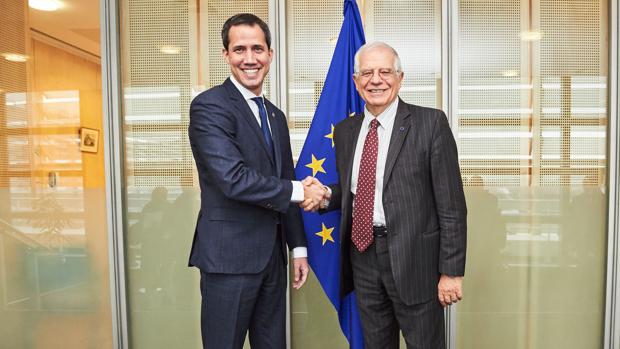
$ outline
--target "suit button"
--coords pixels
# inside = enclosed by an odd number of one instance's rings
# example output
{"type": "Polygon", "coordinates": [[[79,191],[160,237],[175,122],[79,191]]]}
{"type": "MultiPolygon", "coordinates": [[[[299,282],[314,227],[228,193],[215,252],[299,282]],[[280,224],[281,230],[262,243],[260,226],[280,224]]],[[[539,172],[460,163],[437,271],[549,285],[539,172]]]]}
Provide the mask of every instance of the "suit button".
{"type": "Polygon", "coordinates": [[[272,205],[268,203],[267,205],[266,203],[266,207],[268,208],[272,208],[272,205]]]}

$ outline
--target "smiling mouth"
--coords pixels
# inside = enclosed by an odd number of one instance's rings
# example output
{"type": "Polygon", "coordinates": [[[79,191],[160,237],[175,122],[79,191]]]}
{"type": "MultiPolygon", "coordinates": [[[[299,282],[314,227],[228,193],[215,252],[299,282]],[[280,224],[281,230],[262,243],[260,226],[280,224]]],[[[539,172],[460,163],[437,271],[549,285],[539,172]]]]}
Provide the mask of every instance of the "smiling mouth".
{"type": "Polygon", "coordinates": [[[253,77],[257,75],[259,70],[258,68],[254,68],[252,69],[242,69],[243,72],[247,75],[251,77],[253,77]]]}
{"type": "Polygon", "coordinates": [[[375,94],[379,94],[384,92],[388,90],[385,89],[372,89],[368,90],[370,93],[375,94]]]}

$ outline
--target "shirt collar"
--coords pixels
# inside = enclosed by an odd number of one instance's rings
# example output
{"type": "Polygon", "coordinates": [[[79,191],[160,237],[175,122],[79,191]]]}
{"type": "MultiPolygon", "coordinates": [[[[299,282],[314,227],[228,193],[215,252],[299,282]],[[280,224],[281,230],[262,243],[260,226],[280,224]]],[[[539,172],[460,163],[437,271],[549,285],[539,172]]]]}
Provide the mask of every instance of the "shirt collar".
{"type": "Polygon", "coordinates": [[[256,97],[261,97],[263,100],[264,103],[264,95],[262,94],[258,96],[246,88],[240,83],[237,81],[233,75],[232,76],[231,74],[230,79],[232,82],[242,95],[246,101],[256,97]]]}
{"type": "MultiPolygon", "coordinates": [[[[379,127],[387,128],[388,125],[393,122],[396,114],[399,98],[397,97],[383,112],[379,114],[376,118],[379,122],[380,126],[379,127]]],[[[363,123],[366,128],[369,128],[371,121],[376,117],[372,113],[371,114],[365,106],[364,108],[364,118],[363,123]]]]}

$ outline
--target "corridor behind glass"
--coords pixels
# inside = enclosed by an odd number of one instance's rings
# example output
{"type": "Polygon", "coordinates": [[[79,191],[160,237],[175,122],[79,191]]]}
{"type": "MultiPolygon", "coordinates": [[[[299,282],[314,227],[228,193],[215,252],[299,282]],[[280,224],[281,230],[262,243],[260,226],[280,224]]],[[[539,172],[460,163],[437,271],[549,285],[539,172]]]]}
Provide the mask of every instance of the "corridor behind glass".
{"type": "Polygon", "coordinates": [[[40,8],[51,3],[20,0],[1,0],[0,41],[0,325],[0,348],[112,348],[112,320],[110,299],[108,245],[104,167],[104,142],[101,91],[99,0],[63,0],[58,8],[40,8]]]}

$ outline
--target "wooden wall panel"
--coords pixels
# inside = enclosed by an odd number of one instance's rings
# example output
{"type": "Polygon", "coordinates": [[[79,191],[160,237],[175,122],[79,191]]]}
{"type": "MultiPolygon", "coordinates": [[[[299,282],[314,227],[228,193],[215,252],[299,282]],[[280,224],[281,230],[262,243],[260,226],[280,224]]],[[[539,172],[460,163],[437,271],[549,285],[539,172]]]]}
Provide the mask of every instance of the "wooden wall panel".
{"type": "MultiPolygon", "coordinates": [[[[74,134],[68,135],[62,131],[63,136],[72,137],[76,140],[75,147],[65,150],[69,152],[78,152],[79,127],[85,127],[99,130],[98,153],[81,153],[84,188],[104,188],[104,171],[101,93],[101,70],[99,65],[87,59],[69,53],[58,48],[36,40],[32,40],[33,54],[33,88],[36,94],[34,98],[39,101],[50,98],[47,94],[54,96],[54,91],[67,91],[67,95],[57,94],[62,98],[76,92],[80,101],[64,103],[67,115],[77,112],[76,118],[66,117],[65,124],[57,127],[75,126],[74,134]]],[[[37,103],[33,117],[33,124],[45,124],[49,116],[44,114],[48,107],[42,103],[37,103]]],[[[48,135],[58,134],[59,130],[55,127],[45,128],[48,135]]],[[[61,110],[63,103],[58,103],[61,110]]],[[[54,112],[58,112],[58,107],[54,112]]]]}

